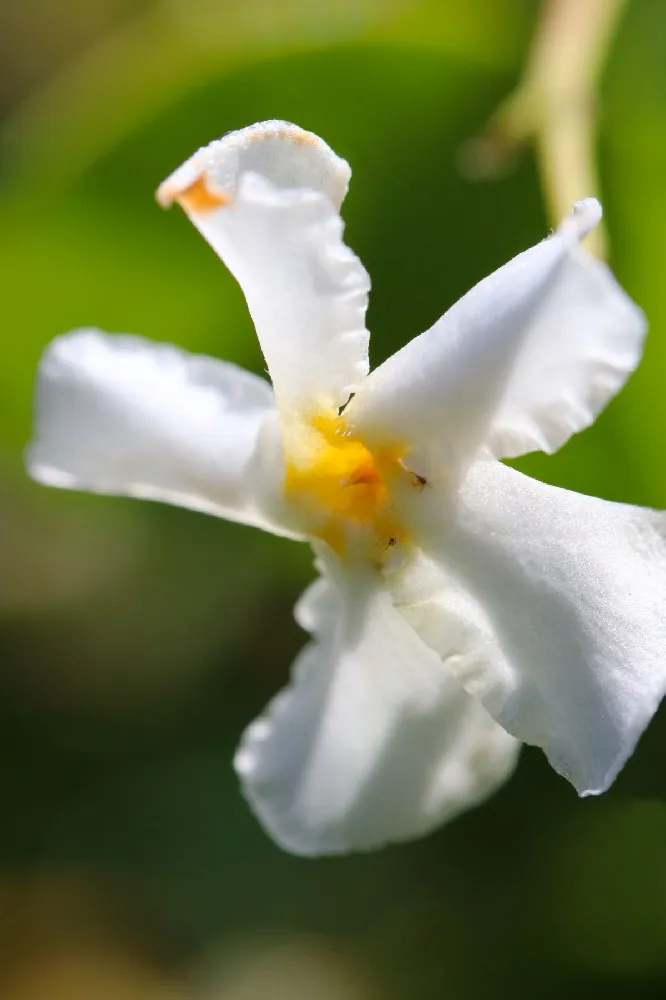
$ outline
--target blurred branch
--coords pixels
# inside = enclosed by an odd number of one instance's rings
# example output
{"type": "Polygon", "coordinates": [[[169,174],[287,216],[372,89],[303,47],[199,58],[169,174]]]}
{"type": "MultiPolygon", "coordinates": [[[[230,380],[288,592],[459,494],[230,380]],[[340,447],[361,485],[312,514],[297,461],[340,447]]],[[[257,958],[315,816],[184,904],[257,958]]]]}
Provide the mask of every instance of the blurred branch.
{"type": "MultiPolygon", "coordinates": [[[[472,140],[463,150],[463,169],[476,176],[489,176],[498,172],[522,144],[530,140],[535,143],[548,214],[553,225],[557,225],[578,199],[599,193],[596,163],[596,93],[611,41],[626,0],[547,0],[521,82],[490,120],[483,135],[472,140]]],[[[599,226],[588,239],[588,248],[599,256],[606,256],[605,232],[599,226]]]]}

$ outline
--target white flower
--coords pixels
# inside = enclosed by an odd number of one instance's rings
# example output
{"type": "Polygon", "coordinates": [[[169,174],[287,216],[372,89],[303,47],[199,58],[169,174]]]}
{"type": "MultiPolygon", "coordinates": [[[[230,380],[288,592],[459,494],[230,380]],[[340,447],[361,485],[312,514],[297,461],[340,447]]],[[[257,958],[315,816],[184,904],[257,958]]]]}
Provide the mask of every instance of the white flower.
{"type": "Polygon", "coordinates": [[[539,448],[550,453],[591,423],[639,362],[645,321],[604,266],[577,245],[602,214],[596,200],[582,201],[554,234],[480,283],[433,326],[369,375],[365,314],[370,281],[360,262],[343,243],[339,209],[348,187],[350,168],[317,137],[285,122],[267,122],[226,136],[194,155],[158,189],[160,203],[178,201],[243,287],[274,386],[232,365],[132,337],[82,330],[57,338],[46,351],[39,374],[36,437],[28,458],[31,475],[47,484],[164,500],[312,541],[320,574],[296,607],[297,621],[314,636],[296,661],[292,683],[246,731],[235,761],[246,795],[267,830],[287,849],[306,855],[365,848],[422,834],[488,795],[511,773],[521,741],[542,746],[553,766],[585,796],[608,788],[659,704],[666,682],[666,517],[659,513],[582,496],[534,481],[498,462],[539,448]]]}

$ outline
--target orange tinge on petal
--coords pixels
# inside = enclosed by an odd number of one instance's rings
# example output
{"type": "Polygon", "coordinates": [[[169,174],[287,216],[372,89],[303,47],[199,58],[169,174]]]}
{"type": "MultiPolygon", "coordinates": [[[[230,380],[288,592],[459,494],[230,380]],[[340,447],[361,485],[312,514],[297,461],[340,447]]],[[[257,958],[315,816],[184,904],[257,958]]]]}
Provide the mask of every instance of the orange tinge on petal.
{"type": "Polygon", "coordinates": [[[168,207],[176,200],[183,209],[192,214],[205,214],[230,205],[234,199],[231,194],[217,187],[205,172],[200,175],[187,187],[183,189],[174,188],[168,181],[159,188],[157,194],[157,199],[163,207],[168,207]]]}

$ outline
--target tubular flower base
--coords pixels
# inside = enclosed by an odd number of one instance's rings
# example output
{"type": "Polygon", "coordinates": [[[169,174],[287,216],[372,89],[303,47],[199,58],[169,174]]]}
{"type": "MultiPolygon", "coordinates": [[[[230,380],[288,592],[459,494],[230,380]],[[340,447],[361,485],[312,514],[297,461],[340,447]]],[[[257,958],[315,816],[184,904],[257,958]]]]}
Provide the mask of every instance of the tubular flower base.
{"type": "Polygon", "coordinates": [[[313,636],[295,662],[291,683],[247,729],[234,761],[246,796],[266,829],[286,850],[309,855],[349,851],[422,835],[492,793],[513,771],[521,741],[542,747],[551,763],[583,795],[602,793],[617,775],[660,702],[666,681],[666,515],[559,490],[528,478],[498,461],[537,449],[552,452],[592,422],[640,361],[646,322],[603,264],[587,255],[578,242],[601,219],[601,208],[593,198],[579,203],[557,232],[480,282],[433,326],[369,375],[365,317],[370,281],[359,259],[344,245],[339,210],[351,178],[348,165],[314,134],[275,120],[235,132],[199,151],[164,182],[157,194],[163,206],[177,201],[239,282],[246,296],[273,385],[232,365],[133,337],[81,329],[54,340],[43,357],[38,380],[36,432],[27,460],[31,475],[49,485],[155,499],[201,510],[311,542],[320,575],[296,606],[297,621],[313,636]]]}

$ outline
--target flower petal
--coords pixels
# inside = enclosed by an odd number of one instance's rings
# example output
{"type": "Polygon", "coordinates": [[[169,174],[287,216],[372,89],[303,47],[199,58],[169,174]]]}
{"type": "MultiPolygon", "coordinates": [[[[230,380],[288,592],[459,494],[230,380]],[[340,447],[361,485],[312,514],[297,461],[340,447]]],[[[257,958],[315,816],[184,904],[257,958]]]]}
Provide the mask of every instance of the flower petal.
{"type": "Polygon", "coordinates": [[[283,462],[270,424],[276,420],[272,389],[265,381],[233,365],[202,356],[190,355],[175,347],[125,335],[108,335],[88,328],[59,337],[45,351],[38,376],[34,441],[26,457],[31,476],[48,485],[161,500],[289,534],[275,518],[283,462]]]}
{"type": "Polygon", "coordinates": [[[627,759],[666,691],[666,514],[583,496],[537,482],[494,461],[475,463],[455,499],[443,497],[437,489],[425,490],[411,500],[414,518],[419,518],[423,545],[439,568],[429,593],[413,600],[406,617],[428,645],[438,651],[469,693],[479,698],[494,718],[519,740],[543,747],[552,766],[572,782],[580,794],[597,794],[607,789],[627,759]],[[454,626],[459,631],[455,643],[450,642],[454,626]]]}
{"type": "Polygon", "coordinates": [[[590,425],[604,405],[617,393],[639,361],[646,327],[642,312],[626,297],[607,267],[580,248],[577,242],[598,222],[602,212],[597,201],[590,199],[578,204],[557,233],[522,254],[478,284],[425,333],[415,339],[374,372],[345,412],[349,424],[370,439],[390,435],[423,447],[433,455],[433,468],[466,464],[483,445],[495,457],[514,457],[533,450],[556,451],[574,433],[590,425]]]}
{"type": "Polygon", "coordinates": [[[319,580],[299,604],[299,619],[315,626],[316,640],[307,645],[296,661],[292,684],[271,703],[266,714],[247,729],[235,761],[246,795],[265,827],[283,847],[298,854],[315,855],[369,848],[423,834],[489,795],[512,771],[519,745],[494,722],[475,699],[470,698],[393,607],[389,594],[357,580],[319,580]]]}
{"type": "Polygon", "coordinates": [[[233,273],[245,294],[271,375],[281,413],[303,413],[340,407],[357,388],[368,371],[368,334],[364,324],[370,281],[360,261],[342,242],[342,224],[338,212],[348,187],[350,168],[320,138],[289,123],[272,121],[234,132],[200,150],[159,187],[158,200],[165,205],[176,200],[233,273]]]}

